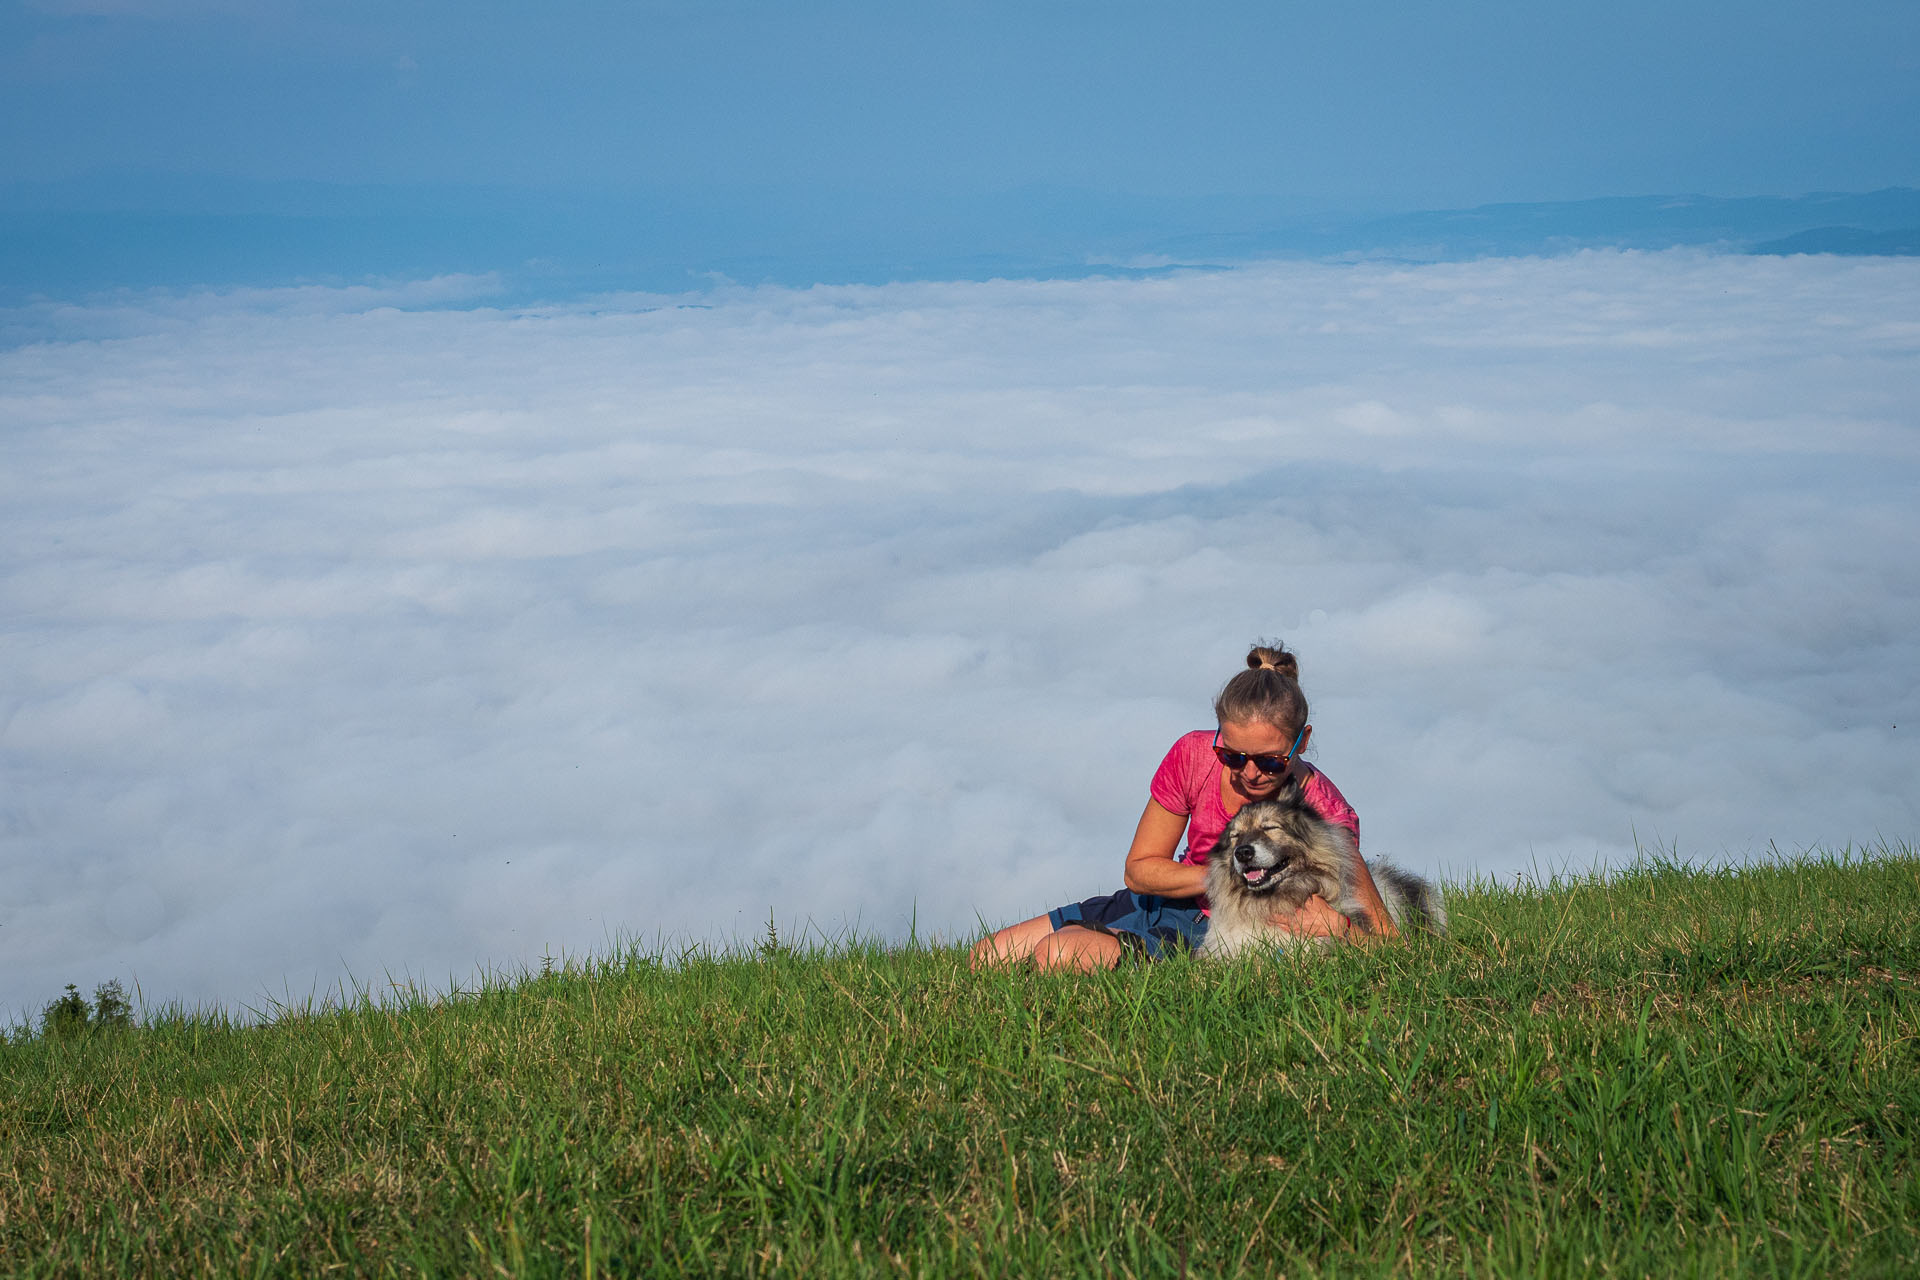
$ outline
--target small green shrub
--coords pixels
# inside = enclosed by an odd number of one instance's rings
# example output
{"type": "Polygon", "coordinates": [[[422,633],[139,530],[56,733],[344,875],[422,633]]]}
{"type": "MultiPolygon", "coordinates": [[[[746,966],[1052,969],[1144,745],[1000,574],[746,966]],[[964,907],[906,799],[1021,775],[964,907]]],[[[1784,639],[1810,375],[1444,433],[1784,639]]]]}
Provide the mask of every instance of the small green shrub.
{"type": "Polygon", "coordinates": [[[116,978],[99,985],[95,988],[92,1027],[101,1030],[124,1030],[133,1026],[132,1007],[121,984],[116,978]]]}
{"type": "Polygon", "coordinates": [[[40,1019],[40,1036],[50,1040],[71,1040],[92,1031],[117,1031],[133,1027],[132,1007],[120,982],[115,979],[99,984],[95,989],[93,1002],[89,1002],[72,982],[67,985],[63,994],[45,1006],[40,1019]]]}
{"type": "Polygon", "coordinates": [[[87,1030],[91,1019],[91,1007],[73,983],[68,983],[64,994],[45,1006],[41,1019],[41,1035],[47,1039],[64,1040],[76,1038],[87,1030]]]}

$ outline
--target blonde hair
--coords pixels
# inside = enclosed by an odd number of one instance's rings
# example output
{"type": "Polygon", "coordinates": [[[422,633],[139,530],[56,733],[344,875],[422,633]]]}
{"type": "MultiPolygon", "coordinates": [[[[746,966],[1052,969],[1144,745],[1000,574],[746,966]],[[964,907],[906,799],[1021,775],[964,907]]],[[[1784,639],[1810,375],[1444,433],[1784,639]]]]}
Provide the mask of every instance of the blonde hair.
{"type": "Polygon", "coordinates": [[[1309,707],[1298,681],[1297,657],[1276,640],[1270,644],[1256,644],[1246,657],[1247,668],[1228,680],[1214,701],[1215,716],[1220,724],[1264,722],[1287,734],[1296,734],[1309,720],[1309,707]]]}

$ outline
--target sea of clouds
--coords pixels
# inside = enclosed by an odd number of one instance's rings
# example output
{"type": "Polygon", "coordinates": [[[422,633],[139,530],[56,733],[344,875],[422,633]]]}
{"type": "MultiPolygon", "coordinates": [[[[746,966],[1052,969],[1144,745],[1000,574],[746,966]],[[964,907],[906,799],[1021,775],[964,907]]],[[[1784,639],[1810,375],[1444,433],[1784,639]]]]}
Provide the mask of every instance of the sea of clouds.
{"type": "Polygon", "coordinates": [[[1315,715],[1315,759],[1361,812],[1364,847],[1454,877],[1629,862],[1637,841],[1705,860],[1916,838],[1920,819],[1920,261],[1589,252],[1567,257],[1415,266],[1279,264],[1143,279],[712,291],[510,311],[483,306],[488,281],[113,299],[5,317],[21,340],[0,353],[0,1016],[34,1010],[67,982],[137,981],[146,999],[256,1006],[357,982],[436,985],[631,939],[734,942],[764,929],[960,935],[1113,887],[1152,770],[1260,636],[1296,646],[1315,715]]]}

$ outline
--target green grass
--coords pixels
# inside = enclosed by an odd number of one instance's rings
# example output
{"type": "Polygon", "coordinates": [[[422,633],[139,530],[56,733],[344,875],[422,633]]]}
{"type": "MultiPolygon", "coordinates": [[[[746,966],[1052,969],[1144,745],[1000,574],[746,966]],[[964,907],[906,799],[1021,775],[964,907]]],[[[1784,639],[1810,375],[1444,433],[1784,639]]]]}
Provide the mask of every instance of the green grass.
{"type": "Polygon", "coordinates": [[[0,1049],[0,1267],[20,1275],[135,1273],[534,1275],[704,1274],[1265,1275],[1908,1275],[1919,1269],[1920,857],[1900,849],[1734,871],[1647,865],[1603,882],[1455,890],[1453,939],[1216,969],[1181,960],[1093,977],[969,972],[960,953],[938,948],[605,959],[450,999],[283,1015],[264,1027],[165,1017],[133,1031],[0,1049]]]}

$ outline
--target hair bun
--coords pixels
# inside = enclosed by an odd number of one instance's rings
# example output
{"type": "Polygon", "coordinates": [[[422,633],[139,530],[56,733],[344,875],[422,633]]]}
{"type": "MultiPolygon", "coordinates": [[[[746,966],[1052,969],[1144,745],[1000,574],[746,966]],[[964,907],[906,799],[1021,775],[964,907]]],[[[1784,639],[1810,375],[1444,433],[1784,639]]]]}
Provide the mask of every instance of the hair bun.
{"type": "Polygon", "coordinates": [[[1289,678],[1298,680],[1298,667],[1295,655],[1281,646],[1258,645],[1247,654],[1246,662],[1249,669],[1269,669],[1289,678]]]}

